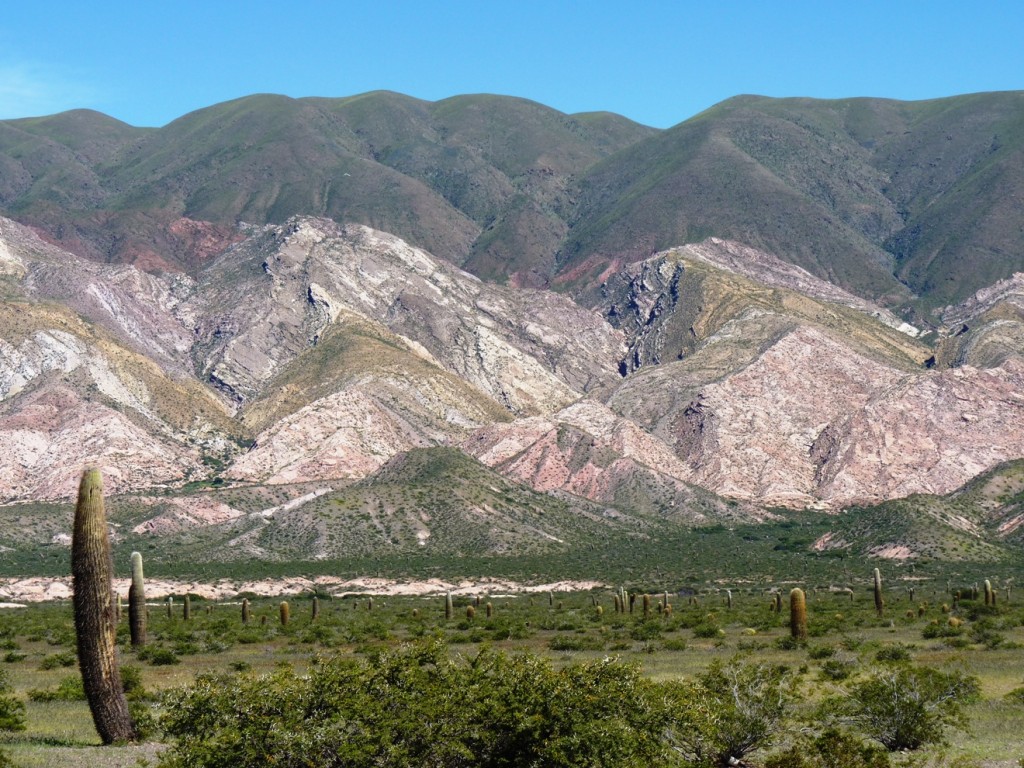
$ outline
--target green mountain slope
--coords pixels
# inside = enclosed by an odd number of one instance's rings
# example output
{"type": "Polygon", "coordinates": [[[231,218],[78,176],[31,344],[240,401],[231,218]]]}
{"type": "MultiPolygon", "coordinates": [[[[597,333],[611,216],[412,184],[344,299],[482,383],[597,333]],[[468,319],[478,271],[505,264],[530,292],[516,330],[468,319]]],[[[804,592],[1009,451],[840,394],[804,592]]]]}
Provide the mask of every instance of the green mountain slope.
{"type": "Polygon", "coordinates": [[[665,132],[629,147],[590,169],[580,184],[580,203],[560,262],[564,280],[596,276],[612,258],[632,260],[671,246],[715,236],[734,239],[781,256],[860,295],[894,304],[909,298],[909,291],[926,297],[929,304],[951,303],[1024,267],[1020,245],[1024,234],[1011,203],[1024,181],[1024,92],[971,95],[925,102],[900,102],[872,99],[828,101],[737,96],[665,132]]]}
{"type": "Polygon", "coordinates": [[[856,555],[873,555],[900,559],[909,558],[948,562],[959,561],[988,562],[1013,561],[1020,557],[1020,545],[1024,538],[1024,459],[1005,463],[975,478],[953,493],[943,496],[917,495],[868,507],[856,507],[845,510],[831,526],[830,535],[820,544],[823,550],[844,549],[856,555]]]}
{"type": "Polygon", "coordinates": [[[257,95],[201,109],[151,132],[58,115],[26,126],[23,121],[0,122],[0,170],[8,181],[0,191],[2,209],[46,230],[63,245],[92,258],[193,269],[204,263],[195,246],[216,250],[231,238],[217,231],[212,242],[197,244],[182,234],[181,218],[219,224],[280,222],[295,214],[326,215],[339,221],[363,223],[400,236],[458,264],[473,256],[483,270],[508,275],[508,260],[518,252],[553,254],[564,235],[568,181],[591,163],[655,131],[612,115],[587,114],[578,119],[526,100],[493,96],[467,96],[431,103],[392,93],[380,92],[339,99],[295,99],[272,95],[257,95]]]}

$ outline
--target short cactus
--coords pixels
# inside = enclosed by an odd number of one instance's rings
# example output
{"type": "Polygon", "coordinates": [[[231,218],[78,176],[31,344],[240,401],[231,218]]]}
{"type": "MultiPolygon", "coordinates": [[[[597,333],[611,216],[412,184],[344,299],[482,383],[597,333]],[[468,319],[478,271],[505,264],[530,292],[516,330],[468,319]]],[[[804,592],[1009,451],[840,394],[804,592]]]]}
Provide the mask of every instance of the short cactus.
{"type": "Polygon", "coordinates": [[[487,602],[485,608],[486,614],[486,618],[492,618],[494,611],[493,605],[491,602],[487,602]]]}
{"type": "Polygon", "coordinates": [[[282,626],[288,626],[290,619],[290,608],[287,601],[282,601],[279,606],[279,618],[282,626]]]}
{"type": "Polygon", "coordinates": [[[467,620],[471,621],[475,619],[476,613],[476,609],[474,605],[469,605],[466,609],[466,616],[467,620]]]}

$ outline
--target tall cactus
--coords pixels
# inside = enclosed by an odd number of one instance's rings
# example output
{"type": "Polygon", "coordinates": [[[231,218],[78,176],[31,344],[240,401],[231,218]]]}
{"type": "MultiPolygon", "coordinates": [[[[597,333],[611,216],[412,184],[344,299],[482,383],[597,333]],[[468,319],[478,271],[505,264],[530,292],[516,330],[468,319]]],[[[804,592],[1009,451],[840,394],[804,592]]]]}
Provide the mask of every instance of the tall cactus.
{"type": "Polygon", "coordinates": [[[314,622],[318,620],[320,613],[320,606],[319,599],[315,594],[312,599],[312,613],[311,620],[314,622]]]}
{"type": "Polygon", "coordinates": [[[799,588],[793,588],[790,594],[790,629],[792,638],[799,641],[805,641],[807,638],[807,620],[806,601],[804,592],[799,588]]]}
{"type": "Polygon", "coordinates": [[[995,594],[992,587],[990,579],[985,579],[984,584],[984,605],[989,606],[994,605],[994,600],[995,594]]]}
{"type": "Polygon", "coordinates": [[[74,519],[71,558],[73,581],[73,602],[79,664],[84,688],[96,729],[104,744],[135,740],[137,735],[124,693],[118,663],[114,617],[113,568],[108,529],[103,499],[102,477],[99,469],[89,468],[82,475],[74,519]]]}
{"type": "Polygon", "coordinates": [[[873,572],[873,586],[874,602],[877,615],[881,617],[884,611],[884,601],[882,591],[882,580],[880,572],[878,568],[875,568],[873,572]]]}
{"type": "Polygon", "coordinates": [[[183,600],[183,620],[188,621],[191,619],[191,605],[190,596],[186,594],[183,600]]]}
{"type": "Polygon", "coordinates": [[[250,603],[248,598],[244,598],[242,602],[242,623],[246,625],[249,623],[251,616],[250,603]]]}
{"type": "Polygon", "coordinates": [[[453,601],[450,592],[446,593],[445,600],[445,619],[450,621],[453,617],[453,601]]]}
{"type": "Polygon", "coordinates": [[[143,647],[147,641],[147,613],[145,599],[143,560],[141,553],[134,551],[131,555],[131,564],[132,576],[129,591],[128,607],[131,643],[132,647],[143,647]]]}
{"type": "Polygon", "coordinates": [[[281,601],[279,607],[279,618],[282,626],[286,626],[289,624],[290,616],[290,608],[287,601],[281,601]]]}

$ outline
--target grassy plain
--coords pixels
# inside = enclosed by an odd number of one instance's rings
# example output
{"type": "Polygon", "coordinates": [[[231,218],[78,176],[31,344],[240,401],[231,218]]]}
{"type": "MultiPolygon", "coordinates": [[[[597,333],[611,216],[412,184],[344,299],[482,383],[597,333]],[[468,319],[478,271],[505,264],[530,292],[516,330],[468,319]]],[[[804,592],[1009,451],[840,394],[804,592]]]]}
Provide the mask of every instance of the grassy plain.
{"type": "MultiPolygon", "coordinates": [[[[789,643],[788,613],[769,610],[770,587],[731,585],[732,607],[728,608],[725,585],[669,594],[670,613],[657,608],[665,593],[652,594],[650,616],[644,617],[639,595],[631,613],[615,613],[612,590],[551,594],[479,595],[455,597],[453,618],[445,620],[443,596],[416,597],[374,596],[319,596],[320,618],[312,619],[312,595],[292,596],[290,624],[279,623],[279,600],[253,597],[251,623],[242,625],[240,600],[213,602],[191,597],[192,618],[183,621],[181,598],[175,601],[169,618],[165,604],[150,605],[150,642],[144,652],[129,648],[126,619],[121,623],[122,664],[138,668],[146,695],[142,702],[159,716],[159,692],[189,682],[201,671],[265,673],[284,663],[300,670],[321,654],[365,655],[421,638],[443,637],[453,654],[471,657],[483,646],[538,652],[560,664],[612,655],[637,665],[656,680],[694,676],[716,659],[728,661],[738,655],[782,664],[798,672],[803,700],[795,719],[776,741],[781,745],[803,725],[798,717],[811,716],[814,703],[839,690],[842,684],[881,668],[893,656],[946,670],[957,669],[978,677],[983,697],[967,708],[967,731],[952,730],[948,747],[926,749],[921,756],[934,765],[1016,766],[1021,753],[1024,700],[1007,695],[1024,685],[1024,596],[1000,594],[996,609],[966,598],[944,613],[953,600],[944,588],[916,585],[913,602],[905,586],[889,588],[884,616],[876,616],[870,591],[838,592],[807,585],[810,638],[805,646],[789,643]],[[955,629],[948,625],[953,614],[963,623],[955,629]]],[[[100,748],[84,701],[42,701],[40,691],[56,691],[63,680],[77,678],[70,604],[49,602],[0,613],[0,663],[17,697],[26,702],[26,730],[4,736],[4,748],[20,766],[130,766],[154,763],[161,746],[157,740],[131,747],[100,748]]],[[[792,585],[777,585],[785,594],[792,585]]]]}

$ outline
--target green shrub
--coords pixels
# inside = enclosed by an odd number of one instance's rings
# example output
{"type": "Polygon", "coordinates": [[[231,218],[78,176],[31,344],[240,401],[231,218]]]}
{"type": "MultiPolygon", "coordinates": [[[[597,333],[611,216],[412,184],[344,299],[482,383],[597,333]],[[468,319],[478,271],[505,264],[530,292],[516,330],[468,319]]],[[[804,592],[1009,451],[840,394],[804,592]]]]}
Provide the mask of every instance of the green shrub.
{"type": "Polygon", "coordinates": [[[62,701],[85,701],[86,697],[81,676],[77,675],[63,678],[55,689],[30,689],[27,693],[29,700],[39,702],[62,701]]]}
{"type": "Polygon", "coordinates": [[[785,751],[769,757],[765,762],[765,768],[889,768],[891,761],[888,753],[883,748],[869,744],[865,744],[850,734],[834,729],[828,729],[816,737],[802,739],[785,751]]]}
{"type": "Polygon", "coordinates": [[[77,662],[77,657],[74,651],[68,651],[55,654],[51,654],[44,657],[41,661],[39,667],[40,670],[51,670],[63,667],[69,667],[74,666],[77,662]]]}
{"type": "MultiPolygon", "coordinates": [[[[0,670],[0,731],[18,731],[25,730],[24,703],[14,696],[5,670],[0,670]]],[[[5,764],[0,758],[0,766],[5,764]]]]}
{"type": "Polygon", "coordinates": [[[649,735],[661,732],[669,722],[655,683],[646,680],[637,668],[608,660],[556,669],[547,661],[529,654],[511,656],[486,650],[468,661],[452,659],[444,646],[433,643],[381,654],[363,662],[339,658],[317,661],[302,676],[286,668],[267,675],[200,675],[192,685],[167,693],[161,724],[175,743],[159,757],[164,768],[262,768],[268,764],[358,768],[411,768],[415,766],[480,766],[574,768],[581,766],[624,768],[666,764],[670,758],[665,744],[649,735]]]}
{"type": "Polygon", "coordinates": [[[823,662],[820,669],[822,677],[828,680],[837,681],[848,679],[852,674],[856,667],[856,662],[852,660],[848,660],[832,658],[823,662]]]}
{"type": "Polygon", "coordinates": [[[909,662],[911,658],[910,648],[900,643],[896,643],[887,645],[877,651],[875,655],[875,660],[882,662],[896,663],[905,662],[909,662]]]}
{"type": "Polygon", "coordinates": [[[810,659],[817,660],[827,659],[833,657],[836,653],[836,649],[831,646],[823,646],[809,646],[807,650],[810,659]]]}
{"type": "Polygon", "coordinates": [[[180,663],[180,657],[171,649],[159,646],[147,646],[138,652],[137,657],[140,661],[146,661],[155,666],[175,665],[180,663]]]}
{"type": "Polygon", "coordinates": [[[726,665],[716,660],[695,681],[688,683],[666,684],[672,691],[672,724],[667,735],[674,749],[689,764],[698,768],[742,763],[744,757],[752,751],[770,744],[795,697],[790,672],[783,666],[732,662],[726,665]]]}
{"type": "Polygon", "coordinates": [[[631,638],[638,641],[649,641],[659,639],[662,633],[662,628],[659,622],[655,619],[641,620],[632,626],[629,633],[631,638]]]}
{"type": "Polygon", "coordinates": [[[605,644],[602,638],[589,635],[557,635],[549,640],[549,649],[557,651],[599,651],[604,649],[605,644]]]}
{"type": "Polygon", "coordinates": [[[916,749],[926,744],[941,743],[946,728],[959,724],[963,705],[978,698],[979,684],[976,679],[956,672],[945,673],[931,668],[898,665],[879,673],[853,686],[842,708],[850,719],[869,737],[876,740],[891,751],[916,749]]]}
{"type": "Polygon", "coordinates": [[[694,626],[692,630],[695,637],[704,639],[717,638],[722,634],[722,630],[718,624],[711,622],[703,622],[694,626]]]}

